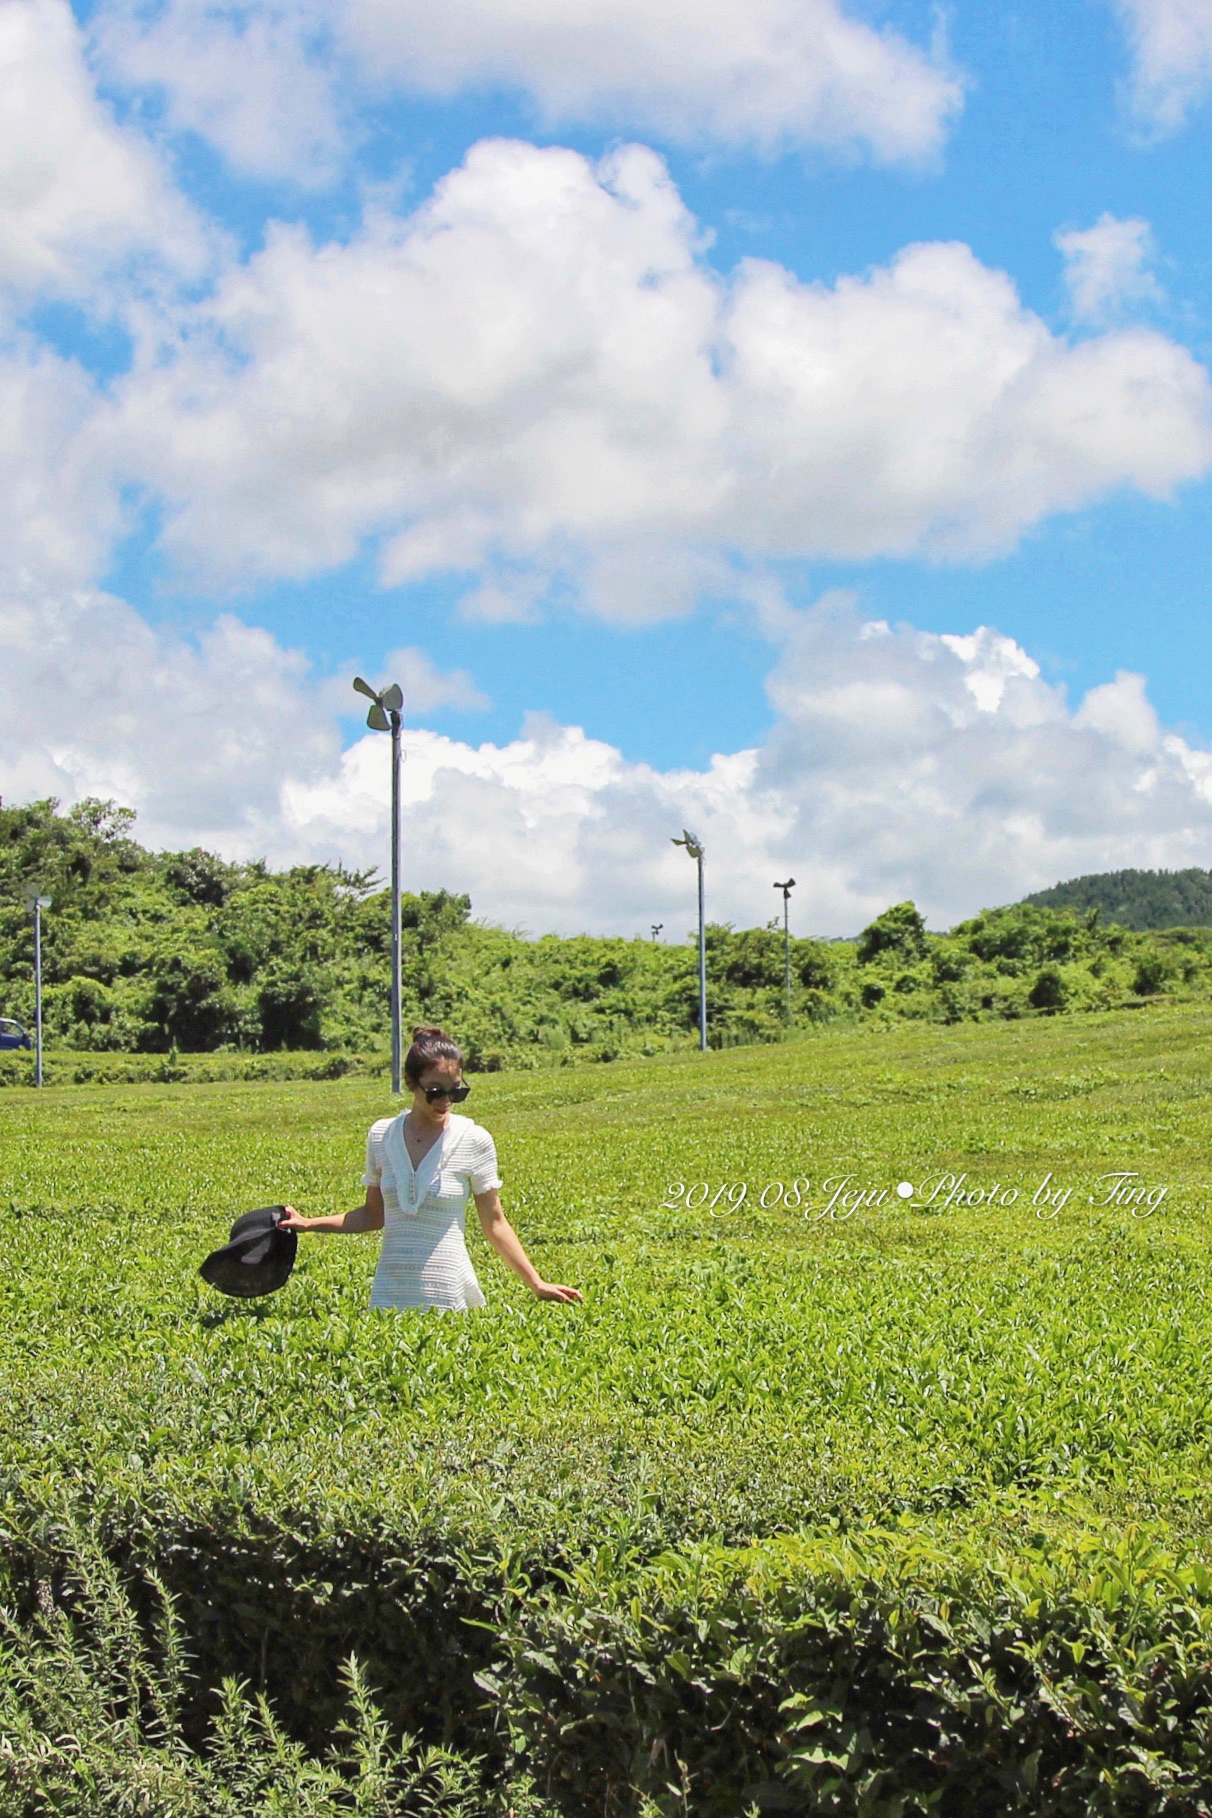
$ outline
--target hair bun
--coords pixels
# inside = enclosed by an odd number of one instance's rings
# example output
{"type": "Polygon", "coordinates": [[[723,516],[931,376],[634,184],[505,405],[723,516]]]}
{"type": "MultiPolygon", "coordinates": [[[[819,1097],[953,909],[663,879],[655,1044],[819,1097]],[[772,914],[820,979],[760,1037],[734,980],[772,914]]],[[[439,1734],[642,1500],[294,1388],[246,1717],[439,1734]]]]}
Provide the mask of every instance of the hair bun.
{"type": "Polygon", "coordinates": [[[426,1067],[452,1065],[463,1068],[464,1058],[459,1046],[441,1029],[433,1024],[414,1027],[412,1034],[412,1044],[404,1060],[403,1077],[414,1087],[418,1084],[421,1073],[426,1067]]]}

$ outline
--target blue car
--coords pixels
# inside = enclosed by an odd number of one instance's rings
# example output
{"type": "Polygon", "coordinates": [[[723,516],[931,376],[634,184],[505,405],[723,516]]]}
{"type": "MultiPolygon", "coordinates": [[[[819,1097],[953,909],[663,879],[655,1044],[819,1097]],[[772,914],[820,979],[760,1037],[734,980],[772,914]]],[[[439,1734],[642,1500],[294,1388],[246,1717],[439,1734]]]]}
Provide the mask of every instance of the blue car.
{"type": "Polygon", "coordinates": [[[0,1018],[0,1049],[31,1049],[32,1043],[29,1034],[19,1023],[11,1019],[0,1018]]]}

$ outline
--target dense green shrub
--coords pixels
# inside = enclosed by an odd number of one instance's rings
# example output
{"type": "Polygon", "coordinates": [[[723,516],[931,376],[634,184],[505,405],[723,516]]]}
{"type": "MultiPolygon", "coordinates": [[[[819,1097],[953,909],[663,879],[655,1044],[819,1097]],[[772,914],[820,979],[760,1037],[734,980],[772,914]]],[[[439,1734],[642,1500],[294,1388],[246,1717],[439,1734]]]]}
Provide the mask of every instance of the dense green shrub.
{"type": "Polygon", "coordinates": [[[173,1599],[154,1570],[130,1578],[117,1569],[88,1526],[69,1513],[57,1530],[58,1545],[40,1554],[51,1575],[36,1582],[29,1615],[0,1609],[0,1813],[5,1818],[101,1818],[153,1813],[158,1818],[401,1818],[405,1814],[438,1818],[539,1818],[557,1812],[519,1777],[513,1788],[488,1781],[484,1762],[389,1729],[355,1655],[340,1663],[337,1682],[347,1705],[326,1737],[301,1740],[284,1729],[268,1700],[231,1675],[200,1701],[190,1642],[173,1599]],[[200,1702],[209,1707],[202,1735],[191,1738],[188,1712],[200,1702]]]}
{"type": "Polygon", "coordinates": [[[1056,965],[1045,965],[1038,973],[1028,995],[1028,1001],[1034,1008],[1044,1010],[1058,1010],[1064,1008],[1067,997],[1066,981],[1062,972],[1056,965]]]}
{"type": "Polygon", "coordinates": [[[1195,1818],[1212,1810],[1212,1578],[1202,1565],[1180,1565],[1159,1534],[1139,1527],[1044,1542],[1020,1555],[938,1543],[916,1523],[846,1537],[787,1537],[737,1549],[699,1542],[637,1558],[607,1544],[557,1570],[538,1552],[460,1544],[456,1537],[318,1532],[187,1531],[163,1526],[139,1536],[62,1511],[32,1518],[9,1577],[19,1605],[0,1617],[0,1812],[95,1815],[153,1809],[169,1818],[422,1813],[676,1814],[689,1808],[713,1818],[774,1809],[870,1818],[942,1813],[1064,1818],[1093,1813],[1195,1818]]]}
{"type": "Polygon", "coordinates": [[[924,956],[927,949],[927,938],[923,919],[912,902],[903,902],[885,911],[863,931],[858,940],[856,955],[859,965],[866,965],[881,955],[894,954],[904,959],[916,959],[924,956]]]}
{"type": "Polygon", "coordinates": [[[1172,974],[1172,969],[1164,953],[1156,949],[1144,949],[1139,954],[1136,961],[1132,985],[1132,990],[1141,995],[1153,995],[1163,990],[1172,974]]]}
{"type": "MultiPolygon", "coordinates": [[[[30,1023],[33,1016],[31,924],[23,889],[34,881],[55,899],[44,925],[44,1025],[48,1048],[162,1055],[170,1051],[366,1051],[386,1046],[391,942],[389,896],[370,875],[314,864],[272,874],[262,862],[231,864],[202,850],[149,854],[132,837],[134,815],[107,802],[85,801],[64,816],[48,801],[0,811],[0,1012],[30,1023]]],[[[914,903],[889,907],[853,941],[791,940],[791,1023],[809,1025],[852,1018],[958,1021],[1095,1008],[1162,993],[1212,991],[1212,933],[1189,928],[1148,937],[1102,923],[1097,914],[1028,904],[986,911],[943,936],[929,933],[914,903]]],[[[472,921],[469,898],[442,890],[403,897],[401,977],[406,1019],[447,1022],[457,1031],[474,1070],[568,1065],[576,1055],[605,1059],[697,1045],[699,1002],[696,944],[585,936],[533,940],[472,921]]],[[[774,923],[752,930],[711,923],[706,930],[709,1043],[721,1047],[787,1036],[783,931],[774,923]]]]}

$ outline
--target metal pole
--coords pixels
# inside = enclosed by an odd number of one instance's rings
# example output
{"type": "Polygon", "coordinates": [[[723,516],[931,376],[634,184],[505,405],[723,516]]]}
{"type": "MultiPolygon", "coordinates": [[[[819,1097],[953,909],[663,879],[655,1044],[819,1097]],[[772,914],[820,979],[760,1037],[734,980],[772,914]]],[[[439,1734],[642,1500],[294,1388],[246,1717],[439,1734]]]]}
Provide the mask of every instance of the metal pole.
{"type": "Polygon", "coordinates": [[[673,839],[671,843],[684,847],[696,861],[698,872],[699,944],[699,996],[700,1050],[706,1051],[707,1039],[705,936],[704,851],[701,841],[684,827],[682,837],[673,839]]]}
{"type": "Polygon", "coordinates": [[[392,749],[391,907],[392,929],[391,1019],[392,1025],[392,1095],[399,1095],[401,1091],[402,1036],[401,1027],[401,912],[400,889],[400,808],[399,801],[401,713],[393,709],[390,714],[392,749]]]}
{"type": "Polygon", "coordinates": [[[789,899],[791,890],[795,884],[794,877],[782,882],[775,880],[773,887],[782,891],[784,903],[785,986],[785,1021],[790,1025],[792,1017],[791,973],[789,922],[789,899]]]}
{"type": "Polygon", "coordinates": [[[698,877],[699,933],[699,994],[700,1016],[700,1049],[705,1052],[707,1048],[707,1010],[706,987],[705,946],[704,867],[704,856],[701,848],[697,856],[698,877]]]}
{"type": "Polygon", "coordinates": [[[372,705],[367,714],[367,725],[377,732],[390,731],[392,744],[391,828],[391,917],[392,921],[391,966],[392,1095],[399,1095],[401,1090],[401,917],[400,894],[400,810],[399,795],[401,710],[405,701],[399,684],[391,684],[378,692],[360,676],[353,679],[353,689],[371,700],[372,705]]]}
{"type": "Polygon", "coordinates": [[[40,923],[41,901],[37,898],[34,903],[35,998],[36,1046],[36,1086],[41,1087],[43,1083],[42,1024],[41,946],[40,923]]]}

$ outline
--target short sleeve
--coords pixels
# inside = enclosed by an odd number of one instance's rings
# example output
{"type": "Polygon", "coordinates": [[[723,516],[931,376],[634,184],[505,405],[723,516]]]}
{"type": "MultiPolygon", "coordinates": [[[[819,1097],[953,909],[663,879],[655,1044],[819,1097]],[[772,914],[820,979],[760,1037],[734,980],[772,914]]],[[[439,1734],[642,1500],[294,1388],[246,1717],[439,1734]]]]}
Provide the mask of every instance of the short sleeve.
{"type": "Polygon", "coordinates": [[[365,1170],[362,1177],[362,1185],[379,1185],[382,1175],[381,1152],[381,1139],[387,1120],[374,1123],[369,1131],[367,1141],[365,1170]]]}
{"type": "Polygon", "coordinates": [[[502,1182],[498,1170],[494,1139],[486,1130],[477,1127],[474,1133],[474,1142],[469,1145],[470,1154],[467,1171],[473,1192],[479,1193],[502,1187],[502,1182]]]}

